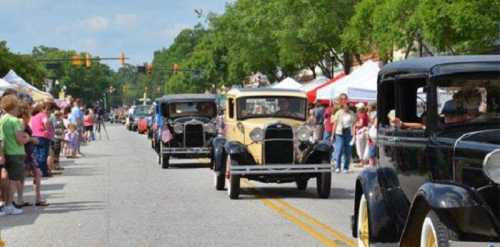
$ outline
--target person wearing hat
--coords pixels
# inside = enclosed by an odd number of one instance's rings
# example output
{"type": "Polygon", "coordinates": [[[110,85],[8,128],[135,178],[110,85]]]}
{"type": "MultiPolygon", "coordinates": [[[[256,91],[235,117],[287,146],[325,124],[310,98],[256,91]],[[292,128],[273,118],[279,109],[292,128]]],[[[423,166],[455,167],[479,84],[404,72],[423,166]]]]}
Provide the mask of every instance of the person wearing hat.
{"type": "Polygon", "coordinates": [[[368,146],[368,134],[367,136],[368,129],[369,119],[365,105],[365,104],[361,102],[356,104],[356,120],[354,128],[356,153],[360,161],[361,166],[366,165],[367,161],[365,157],[366,150],[368,146]]]}

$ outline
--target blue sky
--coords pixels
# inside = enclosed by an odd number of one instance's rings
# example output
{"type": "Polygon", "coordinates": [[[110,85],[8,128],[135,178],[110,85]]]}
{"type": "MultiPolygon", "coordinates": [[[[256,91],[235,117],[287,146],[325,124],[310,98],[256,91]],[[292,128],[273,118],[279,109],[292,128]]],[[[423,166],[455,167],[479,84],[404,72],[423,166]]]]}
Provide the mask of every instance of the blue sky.
{"type": "MultiPolygon", "coordinates": [[[[202,9],[205,16],[208,12],[223,13],[227,0],[114,0],[4,0],[0,0],[0,40],[7,40],[9,48],[14,52],[29,53],[34,46],[42,45],[87,52],[103,57],[118,56],[122,50],[130,59],[127,63],[140,64],[151,61],[154,51],[170,45],[176,36],[182,29],[191,27],[206,18],[199,19],[193,9],[202,9]]],[[[110,67],[116,68],[120,65],[116,62],[109,62],[110,67]]]]}

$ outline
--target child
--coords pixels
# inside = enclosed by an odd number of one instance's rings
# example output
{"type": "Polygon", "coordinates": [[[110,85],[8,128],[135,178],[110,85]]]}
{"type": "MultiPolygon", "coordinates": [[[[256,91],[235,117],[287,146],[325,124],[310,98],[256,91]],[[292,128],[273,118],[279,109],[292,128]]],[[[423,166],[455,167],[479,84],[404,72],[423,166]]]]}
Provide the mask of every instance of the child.
{"type": "Polygon", "coordinates": [[[53,127],[54,125],[54,138],[52,148],[53,148],[54,156],[54,161],[55,169],[58,170],[62,170],[62,168],[59,161],[60,157],[61,149],[63,144],[65,128],[64,122],[62,116],[62,111],[56,111],[54,114],[53,127]]]}
{"type": "Polygon", "coordinates": [[[67,144],[68,158],[75,158],[78,156],[76,156],[78,149],[79,136],[76,125],[72,123],[71,122],[68,126],[68,130],[65,135],[65,140],[67,144]]]}

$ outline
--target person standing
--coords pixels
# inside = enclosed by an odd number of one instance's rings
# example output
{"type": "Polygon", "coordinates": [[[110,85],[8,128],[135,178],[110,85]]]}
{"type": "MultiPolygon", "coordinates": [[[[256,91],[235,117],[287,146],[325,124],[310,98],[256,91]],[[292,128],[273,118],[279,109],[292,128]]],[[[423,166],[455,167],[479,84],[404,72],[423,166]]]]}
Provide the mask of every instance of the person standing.
{"type": "Polygon", "coordinates": [[[323,117],[323,123],[324,127],[323,140],[326,141],[331,141],[332,135],[333,124],[330,119],[333,111],[333,102],[330,102],[329,106],[324,110],[323,117]]]}
{"type": "Polygon", "coordinates": [[[334,143],[335,150],[334,156],[336,164],[336,173],[339,173],[342,167],[344,173],[348,173],[352,154],[351,142],[353,134],[354,126],[356,118],[348,103],[348,98],[346,94],[341,94],[338,100],[340,108],[333,116],[331,119],[333,125],[334,143]]]}
{"type": "Polygon", "coordinates": [[[80,104],[80,99],[76,99],[73,103],[73,108],[72,106],[71,112],[69,116],[69,121],[70,123],[75,125],[80,138],[78,142],[77,143],[76,151],[77,155],[76,154],[77,158],[80,154],[81,156],[80,149],[80,142],[82,138],[83,130],[83,114],[80,108],[81,102],[80,104]]]}
{"type": "Polygon", "coordinates": [[[35,158],[41,170],[43,177],[51,177],[51,172],[48,166],[47,161],[49,154],[50,142],[52,138],[53,134],[53,128],[50,119],[50,111],[52,107],[52,102],[44,102],[35,107],[34,113],[35,113],[30,122],[31,127],[33,132],[33,136],[39,141],[34,147],[34,152],[35,158]]]}
{"type": "Polygon", "coordinates": [[[0,138],[4,141],[5,165],[8,175],[10,189],[3,210],[2,208],[3,214],[9,214],[14,215],[23,213],[23,209],[17,209],[13,204],[13,196],[14,192],[20,193],[19,189],[21,188],[21,182],[24,178],[25,165],[24,164],[25,154],[24,144],[29,143],[29,137],[27,133],[25,133],[21,120],[16,117],[18,114],[18,107],[19,101],[15,95],[9,95],[2,98],[0,102],[0,106],[5,112],[0,119],[0,138]]]}
{"type": "Polygon", "coordinates": [[[367,164],[367,159],[365,155],[367,151],[368,143],[368,130],[369,118],[366,109],[365,105],[362,103],[358,103],[356,106],[356,114],[355,131],[354,129],[355,137],[355,142],[357,155],[359,159],[360,163],[360,167],[361,167],[367,164]]]}

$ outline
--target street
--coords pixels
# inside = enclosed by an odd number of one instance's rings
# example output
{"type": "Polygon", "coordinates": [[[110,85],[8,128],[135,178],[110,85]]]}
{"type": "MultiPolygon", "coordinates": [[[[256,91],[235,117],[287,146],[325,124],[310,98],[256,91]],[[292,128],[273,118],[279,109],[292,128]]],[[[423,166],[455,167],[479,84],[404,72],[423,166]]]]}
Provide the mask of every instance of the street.
{"type": "MultiPolygon", "coordinates": [[[[354,240],[350,236],[350,217],[353,205],[354,181],[357,173],[333,175],[332,193],[329,199],[317,199],[315,180],[310,180],[306,192],[297,191],[294,184],[262,184],[254,182],[242,181],[243,193],[239,200],[230,200],[225,192],[214,190],[211,170],[206,165],[195,163],[201,160],[172,160],[178,166],[164,171],[158,164],[156,156],[145,136],[130,132],[120,125],[108,126],[110,140],[98,140],[82,148],[85,157],[74,160],[63,160],[64,174],[43,181],[42,190],[51,206],[45,208],[27,207],[23,215],[0,217],[1,236],[8,246],[191,246],[354,246],[354,240]]],[[[32,188],[28,185],[26,200],[34,201],[32,188]]]]}

